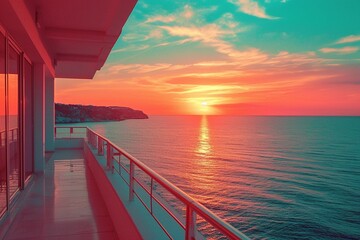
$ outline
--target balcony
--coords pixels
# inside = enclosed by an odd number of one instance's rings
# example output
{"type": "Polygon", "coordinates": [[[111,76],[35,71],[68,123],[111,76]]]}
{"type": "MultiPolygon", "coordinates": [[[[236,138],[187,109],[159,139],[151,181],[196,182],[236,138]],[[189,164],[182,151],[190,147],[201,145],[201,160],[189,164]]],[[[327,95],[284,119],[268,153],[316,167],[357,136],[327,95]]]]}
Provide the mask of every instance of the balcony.
{"type": "Polygon", "coordinates": [[[203,239],[209,237],[216,239],[248,239],[246,236],[222,220],[209,210],[125,151],[106,138],[86,127],[55,127],[56,144],[56,150],[46,163],[46,170],[44,175],[34,177],[26,191],[16,202],[17,214],[4,239],[154,239],[203,239]]]}

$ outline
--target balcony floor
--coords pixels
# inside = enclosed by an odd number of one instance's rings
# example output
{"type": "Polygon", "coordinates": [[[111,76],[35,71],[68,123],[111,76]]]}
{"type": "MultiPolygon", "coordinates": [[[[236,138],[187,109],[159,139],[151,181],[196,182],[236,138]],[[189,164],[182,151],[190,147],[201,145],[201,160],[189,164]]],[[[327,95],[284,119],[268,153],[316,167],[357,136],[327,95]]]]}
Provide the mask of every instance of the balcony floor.
{"type": "Polygon", "coordinates": [[[91,239],[95,240],[106,239],[106,240],[117,239],[115,231],[107,209],[92,175],[84,160],[82,150],[73,149],[69,150],[57,150],[51,157],[46,166],[46,172],[43,176],[35,178],[30,190],[22,201],[20,210],[14,222],[6,235],[5,239],[48,239],[52,240],[57,239],[91,239]]]}

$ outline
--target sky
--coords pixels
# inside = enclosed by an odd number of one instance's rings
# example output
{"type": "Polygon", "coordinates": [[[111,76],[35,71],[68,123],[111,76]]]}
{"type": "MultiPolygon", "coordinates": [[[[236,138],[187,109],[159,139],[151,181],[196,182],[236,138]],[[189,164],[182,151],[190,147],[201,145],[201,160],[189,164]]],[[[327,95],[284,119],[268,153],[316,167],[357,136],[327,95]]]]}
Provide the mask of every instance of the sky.
{"type": "Polygon", "coordinates": [[[142,110],[149,115],[205,115],[360,115],[360,0],[198,0],[194,1],[178,0],[139,0],[123,29],[122,33],[102,69],[98,71],[93,80],[56,79],[55,102],[92,105],[125,106],[142,110]]]}

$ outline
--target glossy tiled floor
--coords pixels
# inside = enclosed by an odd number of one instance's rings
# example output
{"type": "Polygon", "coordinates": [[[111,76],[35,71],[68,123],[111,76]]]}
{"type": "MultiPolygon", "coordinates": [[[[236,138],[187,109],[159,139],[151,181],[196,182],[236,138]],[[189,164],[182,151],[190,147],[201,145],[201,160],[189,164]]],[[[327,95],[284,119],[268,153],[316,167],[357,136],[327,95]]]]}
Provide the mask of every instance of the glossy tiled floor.
{"type": "Polygon", "coordinates": [[[48,163],[45,175],[37,178],[31,190],[26,197],[24,201],[23,206],[5,238],[6,239],[32,239],[36,240],[45,239],[55,240],[65,239],[69,240],[74,239],[89,239],[93,240],[100,239],[108,240],[117,239],[112,222],[99,191],[94,181],[92,174],[85,164],[81,150],[61,150],[54,153],[48,163]]]}

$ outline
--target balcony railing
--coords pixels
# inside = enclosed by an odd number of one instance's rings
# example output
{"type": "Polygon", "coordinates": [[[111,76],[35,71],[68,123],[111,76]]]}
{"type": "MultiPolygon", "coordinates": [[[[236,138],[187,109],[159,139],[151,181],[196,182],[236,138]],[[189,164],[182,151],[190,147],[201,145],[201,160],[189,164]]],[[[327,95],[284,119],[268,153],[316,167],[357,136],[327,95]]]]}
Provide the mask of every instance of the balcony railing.
{"type": "MultiPolygon", "coordinates": [[[[19,132],[18,128],[11,128],[13,129],[9,129],[8,134],[8,141],[13,142],[13,141],[17,141],[19,132]]],[[[6,131],[1,131],[0,134],[0,147],[5,146],[6,138],[6,131]]]]}
{"type": "MultiPolygon", "coordinates": [[[[86,135],[81,136],[87,139],[88,144],[96,151],[97,155],[106,157],[107,167],[114,174],[118,174],[128,186],[129,201],[133,201],[136,196],[161,228],[170,239],[178,238],[178,236],[173,236],[166,223],[157,209],[161,209],[171,217],[179,227],[183,229],[186,240],[203,239],[203,234],[212,238],[239,240],[242,239],[248,240],[249,238],[226,222],[204,206],[196,201],[184,192],[151,169],[143,163],[119,147],[108,139],[86,127],[86,135]],[[212,229],[206,228],[211,234],[205,232],[201,232],[199,226],[210,225],[212,229]],[[175,205],[175,202],[180,202],[182,206],[175,205]],[[214,238],[213,234],[217,235],[214,238]]],[[[64,136],[73,137],[75,132],[79,133],[84,131],[84,127],[56,127],[55,130],[57,137],[64,136]],[[59,129],[63,132],[59,135],[59,129]]]]}
{"type": "Polygon", "coordinates": [[[54,128],[54,134],[55,138],[85,138],[87,134],[87,127],[62,127],[58,126],[54,128]]]}

